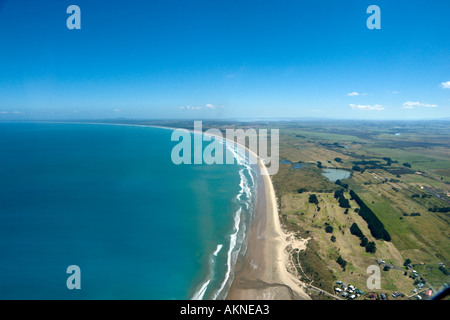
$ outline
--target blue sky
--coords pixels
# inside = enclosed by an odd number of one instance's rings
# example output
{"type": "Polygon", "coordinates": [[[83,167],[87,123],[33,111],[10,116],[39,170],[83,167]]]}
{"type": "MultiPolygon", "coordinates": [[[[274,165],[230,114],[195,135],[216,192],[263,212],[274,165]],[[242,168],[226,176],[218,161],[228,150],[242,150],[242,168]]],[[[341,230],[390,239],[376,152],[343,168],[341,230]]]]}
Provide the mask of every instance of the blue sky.
{"type": "Polygon", "coordinates": [[[187,118],[191,119],[321,117],[360,119],[418,119],[450,117],[450,1],[378,0],[301,1],[227,0],[102,1],[98,0],[44,1],[0,0],[0,120],[21,119],[168,118],[187,118]],[[370,30],[366,27],[367,7],[374,4],[381,8],[381,30],[370,30]],[[81,8],[81,30],[68,30],[66,8],[73,3],[81,8]]]}

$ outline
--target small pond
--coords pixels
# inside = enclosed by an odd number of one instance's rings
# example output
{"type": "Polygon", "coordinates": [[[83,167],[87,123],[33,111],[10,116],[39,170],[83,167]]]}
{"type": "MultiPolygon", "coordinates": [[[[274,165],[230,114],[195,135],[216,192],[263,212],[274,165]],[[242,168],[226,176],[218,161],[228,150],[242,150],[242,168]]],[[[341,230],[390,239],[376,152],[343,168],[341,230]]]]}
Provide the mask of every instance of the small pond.
{"type": "Polygon", "coordinates": [[[337,180],[341,180],[346,179],[350,177],[350,172],[345,170],[340,169],[328,168],[327,168],[322,170],[322,175],[329,179],[331,182],[335,182],[337,180]]]}

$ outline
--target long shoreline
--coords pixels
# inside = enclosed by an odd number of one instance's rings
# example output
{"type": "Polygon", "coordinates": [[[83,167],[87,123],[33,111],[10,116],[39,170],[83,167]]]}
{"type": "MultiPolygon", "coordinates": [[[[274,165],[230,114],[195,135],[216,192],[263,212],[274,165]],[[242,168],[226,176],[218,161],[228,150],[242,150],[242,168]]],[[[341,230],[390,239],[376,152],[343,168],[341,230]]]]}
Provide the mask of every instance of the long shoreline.
{"type": "Polygon", "coordinates": [[[260,173],[258,179],[258,201],[253,224],[250,229],[248,237],[247,252],[235,271],[235,277],[227,297],[230,300],[307,300],[311,299],[304,290],[305,285],[288,271],[289,259],[289,254],[286,249],[290,246],[296,248],[302,249],[306,248],[307,240],[299,240],[292,234],[288,234],[282,229],[278,213],[277,203],[272,181],[265,166],[257,156],[260,173]]]}
{"type": "MultiPolygon", "coordinates": [[[[269,299],[294,300],[307,300],[311,299],[304,290],[305,286],[299,279],[288,271],[290,260],[287,247],[302,249],[306,249],[307,239],[297,239],[293,234],[289,234],[284,231],[281,225],[278,212],[277,201],[271,177],[268,173],[267,168],[258,155],[245,146],[221,136],[216,136],[222,139],[240,147],[247,151],[249,155],[257,159],[258,171],[258,180],[257,201],[254,218],[247,237],[247,250],[243,258],[238,259],[235,268],[234,278],[226,298],[232,300],[265,300],[269,299]]],[[[48,123],[60,123],[89,124],[150,127],[175,130],[179,129],[199,133],[193,130],[163,126],[96,122],[44,122],[48,123]]]]}
{"type": "Polygon", "coordinates": [[[311,300],[310,296],[305,292],[306,285],[287,270],[290,265],[290,255],[286,248],[306,249],[308,239],[299,239],[293,234],[286,233],[282,228],[278,212],[277,200],[271,177],[266,166],[257,154],[245,146],[222,136],[217,136],[244,149],[257,160],[258,172],[258,180],[257,201],[254,219],[247,236],[247,250],[243,258],[236,262],[234,278],[226,299],[231,300],[311,300]]]}

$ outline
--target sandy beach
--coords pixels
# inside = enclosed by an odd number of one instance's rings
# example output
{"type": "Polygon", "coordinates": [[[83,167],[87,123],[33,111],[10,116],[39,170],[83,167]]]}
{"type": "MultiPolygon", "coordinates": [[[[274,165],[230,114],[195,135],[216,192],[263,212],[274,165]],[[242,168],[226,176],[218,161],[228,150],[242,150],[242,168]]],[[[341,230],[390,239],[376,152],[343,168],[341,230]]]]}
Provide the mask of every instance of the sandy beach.
{"type": "Polygon", "coordinates": [[[230,300],[239,300],[243,299],[254,300],[308,300],[312,299],[304,292],[304,285],[292,274],[288,272],[289,258],[288,248],[295,248],[304,249],[306,245],[306,240],[299,240],[291,234],[287,234],[281,227],[277,206],[277,202],[271,178],[267,173],[267,168],[258,157],[258,164],[260,172],[258,179],[258,199],[255,216],[249,235],[247,251],[243,259],[236,264],[235,277],[227,297],[230,300]]]}

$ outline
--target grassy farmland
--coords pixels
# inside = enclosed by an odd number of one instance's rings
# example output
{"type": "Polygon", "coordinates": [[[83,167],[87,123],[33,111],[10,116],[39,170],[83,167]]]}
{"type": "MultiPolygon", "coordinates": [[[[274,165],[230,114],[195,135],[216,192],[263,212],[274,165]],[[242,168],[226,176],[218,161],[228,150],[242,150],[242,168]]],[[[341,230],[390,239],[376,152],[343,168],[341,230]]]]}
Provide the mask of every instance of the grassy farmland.
{"type": "Polygon", "coordinates": [[[382,283],[379,292],[390,293],[400,291],[409,296],[417,285],[418,279],[411,276],[411,270],[403,266],[405,260],[410,258],[413,268],[424,267],[419,279],[425,287],[437,290],[450,281],[450,277],[439,270],[439,264],[448,265],[450,252],[449,212],[430,212],[430,208],[449,208],[450,174],[450,135],[448,123],[370,123],[347,122],[325,125],[310,122],[306,123],[280,125],[280,156],[283,160],[279,171],[273,178],[279,200],[281,217],[286,227],[302,236],[311,238],[310,245],[313,250],[298,253],[297,261],[309,267],[302,270],[301,278],[332,293],[335,280],[344,281],[365,289],[367,277],[366,268],[380,259],[395,267],[382,272],[382,283]],[[392,238],[390,242],[372,238],[366,223],[354,210],[360,208],[352,199],[347,215],[332,195],[335,190],[342,188],[322,176],[321,171],[324,167],[345,169],[351,172],[351,177],[342,181],[347,187],[343,196],[349,199],[348,190],[354,190],[382,223],[392,238]],[[352,223],[357,224],[368,239],[376,244],[376,253],[368,253],[360,246],[358,238],[348,231],[352,223]],[[318,205],[308,203],[308,196],[313,192],[319,199],[318,205]],[[347,261],[345,271],[336,261],[339,256],[347,261]],[[287,162],[305,164],[301,169],[295,169],[287,162]],[[325,232],[325,223],[333,227],[333,234],[325,232]],[[332,234],[335,242],[330,240],[332,234]]]}

